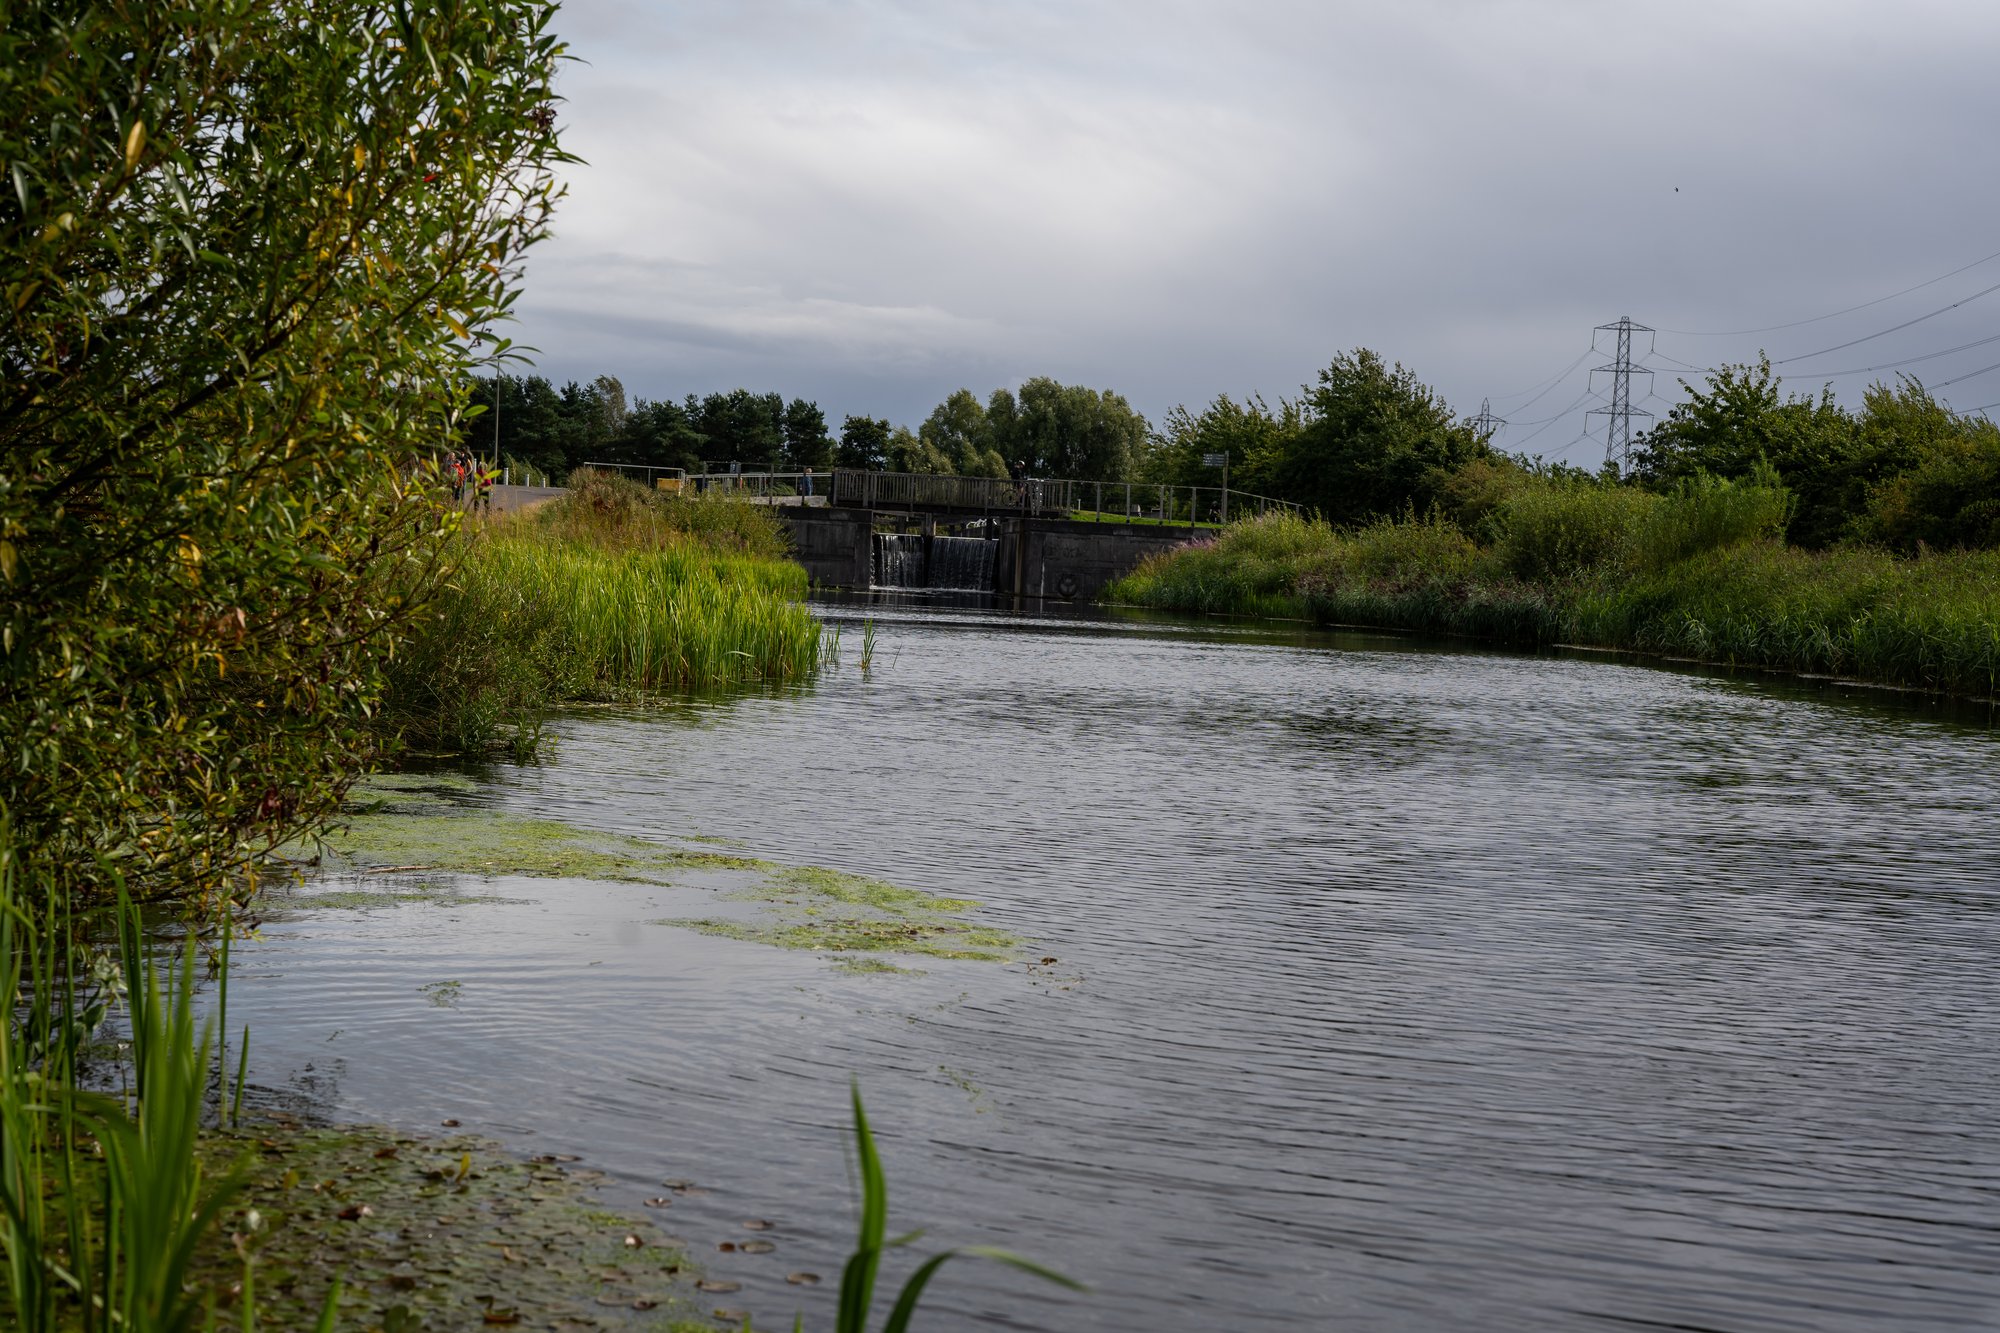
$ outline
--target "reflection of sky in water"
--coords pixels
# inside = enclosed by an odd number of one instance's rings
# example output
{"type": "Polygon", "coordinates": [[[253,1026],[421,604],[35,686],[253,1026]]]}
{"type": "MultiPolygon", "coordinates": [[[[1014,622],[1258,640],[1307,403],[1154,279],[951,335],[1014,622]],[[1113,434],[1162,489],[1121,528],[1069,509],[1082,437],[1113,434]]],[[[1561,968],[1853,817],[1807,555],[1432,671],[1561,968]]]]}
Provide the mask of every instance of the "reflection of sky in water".
{"type": "Polygon", "coordinates": [[[1060,963],[1036,972],[923,961],[924,977],[845,976],[824,961],[640,923],[705,911],[706,890],[514,879],[464,886],[515,900],[275,921],[233,991],[263,1083],[314,1085],[334,1114],[422,1124],[453,1116],[529,1150],[575,1151],[614,1176],[609,1201],[631,1205],[667,1178],[696,1177],[715,1191],[677,1201],[666,1221],[710,1253],[743,1216],[778,1220],[773,1256],[712,1256],[767,1324],[831,1298],[783,1284],[786,1271],[835,1273],[850,1226],[842,1155],[847,1075],[860,1074],[885,1142],[896,1225],[934,1225],[934,1241],[994,1240],[1053,1261],[1099,1290],[1060,1299],[995,1271],[947,1269],[929,1328],[992,1320],[1031,1328],[1606,1328],[1638,1323],[1745,1330],[1979,1327],[2000,1311],[2000,1117],[1991,1094],[2000,1073],[2000,794],[1994,734],[1797,685],[1749,684],[1589,661],[1411,650],[1385,638],[1098,627],[889,614],[869,677],[849,659],[815,690],[567,720],[555,763],[497,772],[479,801],[641,836],[695,833],[743,838],[753,853],[974,897],[1060,963]],[[434,1008],[416,988],[446,978],[464,983],[452,1007],[434,1008]]]}

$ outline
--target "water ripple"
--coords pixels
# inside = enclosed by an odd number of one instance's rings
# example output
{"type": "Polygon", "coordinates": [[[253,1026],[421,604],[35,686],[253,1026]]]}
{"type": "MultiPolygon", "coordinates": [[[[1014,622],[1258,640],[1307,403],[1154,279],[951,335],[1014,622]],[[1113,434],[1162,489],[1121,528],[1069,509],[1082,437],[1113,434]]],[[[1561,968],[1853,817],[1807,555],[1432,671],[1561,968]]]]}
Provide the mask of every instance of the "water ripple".
{"type": "Polygon", "coordinates": [[[701,1177],[716,1192],[676,1202],[671,1222],[697,1240],[749,1214],[778,1218],[783,1264],[729,1263],[766,1323],[806,1300],[779,1279],[788,1268],[836,1269],[849,1221],[841,1160],[846,1077],[860,1074],[881,1128],[899,1222],[1036,1253],[1096,1285],[1079,1299],[967,1267],[937,1285],[930,1327],[1867,1330],[1993,1327],[2000,1315],[2000,778],[1995,734],[1914,708],[1632,666],[1431,650],[1378,637],[1101,627],[913,613],[884,620],[874,671],[836,670],[815,690],[565,721],[557,763],[503,772],[481,796],[497,805],[644,836],[698,832],[744,839],[756,853],[973,897],[1057,960],[1041,973],[942,964],[920,978],[847,977],[804,957],[648,926],[666,889],[513,879],[496,891],[522,902],[295,919],[246,951],[258,979],[231,997],[255,1026],[259,1068],[351,1113],[420,1123],[445,1116],[589,1158],[635,1198],[670,1177],[701,1177]],[[418,986],[459,980],[453,1007],[431,1006],[418,986]]]}

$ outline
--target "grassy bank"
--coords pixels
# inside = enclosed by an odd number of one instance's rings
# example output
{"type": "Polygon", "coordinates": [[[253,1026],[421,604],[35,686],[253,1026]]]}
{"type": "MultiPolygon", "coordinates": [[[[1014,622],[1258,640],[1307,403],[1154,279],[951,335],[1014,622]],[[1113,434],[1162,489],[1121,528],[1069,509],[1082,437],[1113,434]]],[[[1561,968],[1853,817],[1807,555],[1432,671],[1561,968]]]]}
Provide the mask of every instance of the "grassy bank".
{"type": "Polygon", "coordinates": [[[1220,536],[1151,558],[1105,593],[1110,601],[1177,611],[1275,616],[1465,635],[1528,647],[1564,642],[1681,656],[1714,663],[1824,673],[1975,697],[2000,695],[2000,551],[1926,552],[1907,559],[1874,549],[1801,550],[1782,543],[1787,497],[1773,485],[1700,480],[1666,496],[1589,483],[1543,484],[1501,497],[1469,497],[1456,513],[1344,528],[1282,515],[1236,523],[1220,536]]]}
{"type": "Polygon", "coordinates": [[[532,752],[541,716],[565,702],[638,698],[656,691],[798,681],[817,669],[821,627],[801,604],[808,583],[802,569],[786,559],[785,531],[768,510],[725,500],[667,498],[615,477],[588,474],[569,495],[531,513],[466,525],[454,556],[455,570],[418,633],[397,653],[380,722],[417,750],[477,753],[504,744],[532,752]]]}

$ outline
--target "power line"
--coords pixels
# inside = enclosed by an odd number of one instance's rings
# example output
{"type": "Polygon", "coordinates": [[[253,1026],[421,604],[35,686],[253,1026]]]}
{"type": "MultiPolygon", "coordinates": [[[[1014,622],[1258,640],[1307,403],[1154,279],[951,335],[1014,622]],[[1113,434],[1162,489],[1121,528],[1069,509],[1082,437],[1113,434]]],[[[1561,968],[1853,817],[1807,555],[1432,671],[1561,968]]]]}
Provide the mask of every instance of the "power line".
{"type": "Polygon", "coordinates": [[[1570,374],[1595,351],[1594,347],[1587,347],[1574,361],[1553,376],[1518,391],[1497,395],[1503,400],[1531,392],[1539,388],[1542,392],[1515,410],[1524,410],[1570,374]]]}
{"type": "Polygon", "coordinates": [[[1982,265],[2000,257],[2000,250],[1950,272],[1891,294],[1828,314],[1782,324],[1755,328],[1721,331],[1660,330],[1676,336],[1739,336],[1780,330],[1813,324],[1875,306],[1933,285],[1982,265]]]}
{"type": "Polygon", "coordinates": [[[1658,352],[1656,347],[1648,351],[1648,357],[1656,357],[1672,363],[1677,367],[1697,373],[1706,374],[1714,374],[1717,368],[1700,366],[1680,360],[1667,354],[1658,352]]]}
{"type": "Polygon", "coordinates": [[[1553,452],[1549,457],[1556,461],[1562,461],[1564,456],[1571,450],[1588,439],[1588,431],[1585,430],[1553,452]]]}
{"type": "Polygon", "coordinates": [[[1535,424],[1539,427],[1512,447],[1519,449],[1545,431],[1548,425],[1569,415],[1585,402],[1597,397],[1594,390],[1587,387],[1582,394],[1561,412],[1538,423],[1517,423],[1522,425],[1535,424]]]}
{"type": "MultiPolygon", "coordinates": [[[[1571,373],[1579,366],[1584,358],[1579,358],[1557,380],[1552,382],[1539,393],[1514,409],[1517,413],[1528,410],[1558,386],[1571,373]]],[[[1586,350],[1585,357],[1590,356],[1590,351],[1586,350]]]]}
{"type": "Polygon", "coordinates": [[[2000,370],[2000,361],[1980,369],[1960,375],[1952,379],[1944,380],[1928,387],[1932,389],[1941,389],[1974,378],[1990,373],[1995,370],[2000,370]]]}
{"type": "MultiPolygon", "coordinates": [[[[2000,334],[1994,334],[1947,348],[1868,366],[1831,371],[1813,372],[1811,377],[1831,379],[1895,369],[1954,354],[2000,341],[2000,334]]],[[[1675,366],[1693,372],[1712,374],[1717,372],[1717,367],[1704,367],[1685,362],[1655,350],[1650,355],[1671,363],[1675,366]]]]}
{"type": "Polygon", "coordinates": [[[1999,282],[1961,300],[1880,331],[1812,352],[1774,361],[1772,365],[1784,365],[1841,350],[1902,330],[1955,309],[2000,290],[1999,282]]]}
{"type": "Polygon", "coordinates": [[[1587,386],[1581,395],[1569,405],[1553,416],[1525,421],[1515,421],[1511,423],[1517,427],[1525,426],[1544,425],[1568,415],[1584,402],[1599,397],[1593,388],[1587,386]]]}
{"type": "Polygon", "coordinates": [[[1827,377],[1837,377],[1892,369],[1956,353],[2000,341],[2000,333],[1938,351],[1927,353],[1873,366],[1848,370],[1818,373],[1827,377]]]}

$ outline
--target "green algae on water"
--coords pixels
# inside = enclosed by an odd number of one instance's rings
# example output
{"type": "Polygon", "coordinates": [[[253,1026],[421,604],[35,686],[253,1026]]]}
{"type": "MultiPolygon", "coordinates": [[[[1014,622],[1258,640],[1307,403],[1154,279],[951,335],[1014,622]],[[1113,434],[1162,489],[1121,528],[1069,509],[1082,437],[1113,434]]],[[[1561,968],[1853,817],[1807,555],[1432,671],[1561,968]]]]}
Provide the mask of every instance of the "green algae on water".
{"type": "Polygon", "coordinates": [[[351,813],[324,837],[335,865],[361,870],[446,871],[471,874],[574,878],[669,885],[672,872],[686,870],[768,870],[771,863],[735,854],[670,847],[628,835],[588,831],[558,820],[527,817],[463,802],[462,797],[478,788],[470,779],[424,774],[375,775],[357,784],[350,798],[351,813]]]}
{"type": "Polygon", "coordinates": [[[294,908],[360,911],[400,908],[406,906],[448,906],[517,903],[525,900],[502,895],[462,893],[427,882],[419,882],[410,887],[388,886],[378,890],[358,889],[281,889],[262,904],[282,911],[294,908]]]}
{"type": "Polygon", "coordinates": [[[872,908],[890,914],[966,912],[979,906],[976,900],[938,897],[883,881],[818,866],[780,868],[760,888],[732,896],[771,899],[801,893],[838,903],[872,908]]]}
{"type": "MultiPolygon", "coordinates": [[[[942,897],[821,866],[777,868],[759,884],[725,895],[733,900],[758,902],[764,909],[756,918],[675,918],[654,922],[694,930],[704,934],[791,949],[847,954],[883,953],[990,962],[1007,962],[1021,951],[1022,942],[1009,932],[964,921],[959,915],[978,907],[976,900],[942,897]]],[[[878,971],[885,969],[854,966],[847,970],[878,971]]]]}
{"type": "MultiPolygon", "coordinates": [[[[330,865],[363,874],[473,874],[563,878],[670,886],[689,873],[702,873],[725,900],[757,904],[753,917],[677,917],[655,922],[782,948],[847,955],[885,954],[1000,962],[1017,957],[1023,943],[1009,932],[961,919],[980,905],[973,899],[941,897],[869,877],[821,866],[784,866],[754,857],[577,828],[562,821],[516,815],[467,801],[476,785],[441,781],[433,775],[404,774],[373,777],[356,786],[356,811],[325,837],[330,865]]],[[[353,889],[321,895],[300,895],[301,903],[364,907],[409,901],[479,901],[470,895],[453,899],[353,889]]],[[[846,959],[845,971],[887,973],[912,971],[884,960],[846,959]]],[[[716,841],[691,835],[683,843],[716,841]]]]}

